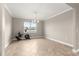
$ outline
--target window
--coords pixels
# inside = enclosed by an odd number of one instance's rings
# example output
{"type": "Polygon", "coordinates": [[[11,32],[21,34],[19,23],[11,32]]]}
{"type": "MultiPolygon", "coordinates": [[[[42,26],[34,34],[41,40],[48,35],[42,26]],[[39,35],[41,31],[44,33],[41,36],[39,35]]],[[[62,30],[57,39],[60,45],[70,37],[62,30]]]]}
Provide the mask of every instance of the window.
{"type": "MultiPolygon", "coordinates": [[[[31,33],[35,33],[36,31],[37,23],[29,22],[24,22],[24,30],[27,30],[26,31],[26,32],[31,33]]],[[[24,31],[24,32],[25,32],[25,31],[24,31]]]]}

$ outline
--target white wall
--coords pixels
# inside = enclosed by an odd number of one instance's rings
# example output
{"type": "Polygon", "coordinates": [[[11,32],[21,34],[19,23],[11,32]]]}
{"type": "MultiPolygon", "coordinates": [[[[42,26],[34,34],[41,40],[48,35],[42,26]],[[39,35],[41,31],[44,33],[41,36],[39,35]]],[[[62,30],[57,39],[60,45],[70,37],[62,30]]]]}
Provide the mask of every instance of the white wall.
{"type": "Polygon", "coordinates": [[[0,3],[0,56],[2,53],[2,7],[0,3]]]}
{"type": "Polygon", "coordinates": [[[61,41],[68,44],[73,45],[73,39],[74,41],[73,36],[73,10],[69,10],[71,11],[68,11],[53,18],[49,19],[45,21],[45,29],[44,27],[45,33],[45,37],[47,37],[47,38],[56,40],[61,41]]]}
{"type": "Polygon", "coordinates": [[[74,17],[73,15],[74,22],[74,26],[75,24],[74,29],[74,47],[73,51],[75,52],[79,52],[79,3],[66,3],[74,9],[74,17]]]}
{"type": "Polygon", "coordinates": [[[12,21],[11,17],[8,12],[7,9],[6,10],[4,4],[0,4],[0,55],[4,55],[5,51],[5,47],[7,47],[7,46],[10,42],[11,37],[10,39],[11,35],[11,22],[12,24],[11,19],[12,21]]]}
{"type": "Polygon", "coordinates": [[[12,32],[11,34],[12,26],[12,18],[8,11],[5,9],[4,12],[5,12],[4,17],[5,15],[5,47],[9,46],[7,45],[11,42],[11,38],[12,32]]]}
{"type": "MultiPolygon", "coordinates": [[[[26,20],[17,18],[13,18],[12,23],[12,27],[13,25],[12,29],[12,33],[13,37],[19,32],[24,33],[24,26],[23,26],[25,21],[29,21],[30,20],[26,20]]],[[[33,38],[43,37],[43,21],[40,21],[37,25],[37,32],[36,33],[32,33],[30,34],[32,37],[33,38]]]]}
{"type": "Polygon", "coordinates": [[[75,17],[74,15],[75,19],[75,26],[76,24],[75,29],[76,35],[75,33],[76,38],[75,36],[75,42],[74,40],[75,44],[75,49],[78,50],[79,50],[79,8],[76,8],[74,9],[75,13],[75,17]]]}

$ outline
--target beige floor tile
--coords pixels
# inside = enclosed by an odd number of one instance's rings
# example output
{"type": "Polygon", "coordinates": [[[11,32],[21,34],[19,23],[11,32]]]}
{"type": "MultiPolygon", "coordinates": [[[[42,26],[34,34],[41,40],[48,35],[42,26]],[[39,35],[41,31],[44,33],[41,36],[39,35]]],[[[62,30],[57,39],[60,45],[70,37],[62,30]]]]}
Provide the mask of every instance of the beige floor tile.
{"type": "Polygon", "coordinates": [[[9,56],[75,56],[76,54],[72,52],[72,48],[59,43],[46,39],[30,39],[32,40],[28,40],[14,41],[12,42],[11,45],[8,46],[6,50],[6,55],[9,56]]]}

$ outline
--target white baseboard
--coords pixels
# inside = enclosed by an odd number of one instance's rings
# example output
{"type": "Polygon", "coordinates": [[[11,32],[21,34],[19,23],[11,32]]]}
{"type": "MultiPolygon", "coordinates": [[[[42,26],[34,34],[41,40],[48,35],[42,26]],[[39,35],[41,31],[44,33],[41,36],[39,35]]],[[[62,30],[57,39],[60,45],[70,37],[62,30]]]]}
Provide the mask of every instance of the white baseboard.
{"type": "Polygon", "coordinates": [[[12,38],[12,42],[14,40],[18,40],[16,38],[12,38]]]}
{"type": "Polygon", "coordinates": [[[66,45],[70,47],[73,47],[73,45],[72,45],[68,43],[67,43],[57,40],[50,38],[46,37],[46,38],[54,41],[62,44],[66,45]]]}
{"type": "Polygon", "coordinates": [[[73,49],[71,50],[75,53],[78,53],[79,51],[79,49],[75,50],[77,49],[73,49]]]}
{"type": "Polygon", "coordinates": [[[7,43],[5,46],[6,49],[8,47],[10,43],[7,43]]]}
{"type": "Polygon", "coordinates": [[[32,39],[37,38],[43,38],[43,36],[33,36],[35,37],[31,37],[31,39],[34,38],[32,39]]]}
{"type": "Polygon", "coordinates": [[[12,41],[9,42],[5,45],[5,49],[9,46],[12,41]]]}
{"type": "MultiPolygon", "coordinates": [[[[29,38],[33,39],[42,38],[44,38],[44,36],[35,36],[33,37],[33,36],[29,38]]],[[[12,40],[18,40],[16,38],[12,38],[12,40]]]]}

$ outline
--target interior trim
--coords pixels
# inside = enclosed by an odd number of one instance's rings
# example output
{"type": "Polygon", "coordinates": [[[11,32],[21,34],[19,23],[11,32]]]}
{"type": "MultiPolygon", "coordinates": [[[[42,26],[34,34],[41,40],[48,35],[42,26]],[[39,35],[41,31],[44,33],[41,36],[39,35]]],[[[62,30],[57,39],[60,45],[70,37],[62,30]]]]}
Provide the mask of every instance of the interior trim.
{"type": "Polygon", "coordinates": [[[46,38],[54,41],[65,45],[73,48],[74,46],[71,44],[67,43],[57,40],[47,37],[46,38]]]}

